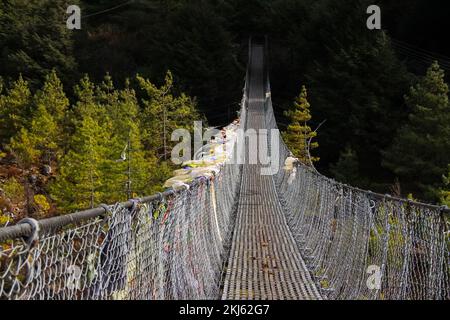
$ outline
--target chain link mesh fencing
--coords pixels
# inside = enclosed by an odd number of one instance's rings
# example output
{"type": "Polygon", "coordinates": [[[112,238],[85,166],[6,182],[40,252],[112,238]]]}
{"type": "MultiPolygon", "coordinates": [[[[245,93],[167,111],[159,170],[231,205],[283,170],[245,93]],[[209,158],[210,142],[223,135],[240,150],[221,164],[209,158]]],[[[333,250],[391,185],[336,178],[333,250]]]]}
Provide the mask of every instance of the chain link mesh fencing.
{"type": "Polygon", "coordinates": [[[215,299],[219,297],[222,266],[228,252],[233,224],[233,215],[238,189],[240,170],[239,166],[227,165],[215,179],[198,181],[189,190],[148,202],[133,200],[130,208],[121,203],[104,207],[107,213],[79,223],[69,224],[57,230],[41,231],[36,239],[17,238],[0,241],[0,299],[146,299],[215,299]]]}
{"type": "MultiPolygon", "coordinates": [[[[242,166],[236,159],[238,155],[237,146],[234,142],[231,160],[222,165],[219,173],[212,178],[201,177],[194,180],[187,190],[176,191],[170,190],[158,195],[102,207],[73,214],[39,221],[28,219],[15,226],[0,228],[0,299],[29,300],[39,299],[72,300],[76,299],[121,300],[218,299],[220,295],[220,285],[225,262],[229,252],[242,171],[242,166]]],[[[245,123],[247,90],[245,89],[240,113],[241,123],[245,123]]]]}
{"type": "MultiPolygon", "coordinates": [[[[228,254],[234,223],[234,215],[239,194],[242,167],[234,157],[234,162],[223,166],[219,174],[212,179],[197,179],[188,190],[166,192],[162,194],[65,216],[39,221],[28,220],[19,225],[0,229],[0,299],[191,299],[216,299],[220,297],[220,286],[224,262],[228,254]]],[[[290,229],[311,273],[323,296],[329,299],[450,299],[450,280],[448,212],[442,208],[380,195],[341,184],[320,174],[312,168],[300,163],[290,170],[284,169],[284,160],[292,155],[280,137],[280,164],[278,173],[273,176],[279,200],[283,206],[290,229]]],[[[266,129],[277,129],[270,93],[268,73],[266,79],[266,129]]],[[[245,129],[248,88],[246,82],[240,115],[242,128],[245,129]]]]}
{"type": "MultiPolygon", "coordinates": [[[[284,208],[288,223],[312,275],[321,289],[323,296],[332,299],[450,299],[450,241],[448,209],[378,194],[341,184],[320,174],[312,167],[299,163],[291,170],[284,169],[285,159],[293,156],[280,137],[280,166],[278,174],[274,178],[280,201],[284,208]]],[[[266,102],[266,124],[268,129],[278,129],[269,93],[266,102]]],[[[266,92],[270,93],[270,85],[267,79],[266,92]]]]}

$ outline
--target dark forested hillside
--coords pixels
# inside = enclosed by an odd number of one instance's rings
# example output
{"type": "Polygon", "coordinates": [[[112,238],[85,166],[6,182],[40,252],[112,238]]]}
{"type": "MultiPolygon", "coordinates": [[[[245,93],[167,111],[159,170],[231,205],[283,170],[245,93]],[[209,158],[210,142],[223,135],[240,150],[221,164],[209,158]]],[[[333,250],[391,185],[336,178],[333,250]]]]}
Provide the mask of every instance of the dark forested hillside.
{"type": "Polygon", "coordinates": [[[112,163],[129,141],[136,145],[133,167],[152,166],[144,173],[135,170],[137,194],[150,192],[167,175],[170,165],[162,161],[167,150],[161,151],[162,141],[159,132],[161,109],[170,112],[172,125],[190,127],[190,121],[204,115],[212,125],[223,125],[234,118],[238,109],[245,75],[248,37],[252,35],[267,35],[270,41],[270,69],[275,111],[281,128],[285,129],[291,120],[284,112],[292,108],[302,86],[307,90],[311,116],[309,126],[312,131],[321,123],[316,139],[319,145],[313,152],[320,160],[316,165],[320,171],[352,184],[382,192],[394,192],[434,202],[448,200],[449,128],[448,83],[450,71],[450,50],[444,34],[450,30],[447,4],[422,0],[374,1],[381,6],[383,30],[368,30],[366,8],[373,1],[298,0],[132,0],[5,0],[0,2],[0,178],[2,205],[6,208],[18,203],[29,211],[71,210],[125,195],[131,191],[124,186],[130,178],[112,163]],[[65,25],[66,9],[69,4],[79,4],[82,10],[82,30],[68,30],[65,25]],[[418,119],[425,115],[428,128],[440,127],[424,139],[418,119]],[[411,180],[431,162],[432,168],[420,185],[411,180]],[[171,98],[162,97],[155,88],[162,90],[170,88],[171,98]],[[84,190],[76,200],[68,197],[76,189],[84,190]],[[114,151],[104,149],[107,141],[113,141],[114,151]],[[394,161],[407,152],[409,161],[394,161]],[[123,115],[135,120],[123,123],[123,115]],[[41,174],[43,166],[53,173],[41,174]],[[43,137],[42,126],[50,128],[43,137]],[[416,145],[414,135],[423,138],[416,145]],[[104,189],[108,183],[114,190],[104,189]],[[154,133],[159,139],[149,138],[154,133]],[[182,105],[181,111],[173,108],[182,105]]]}
{"type": "MultiPolygon", "coordinates": [[[[172,70],[180,91],[187,91],[199,100],[199,108],[209,116],[216,123],[223,124],[227,122],[228,110],[237,110],[246,62],[238,59],[241,52],[240,44],[230,30],[231,22],[226,19],[232,15],[232,7],[221,2],[197,0],[193,1],[136,1],[129,5],[106,14],[87,18],[86,23],[90,32],[80,35],[77,55],[81,71],[101,77],[105,72],[109,72],[120,78],[125,78],[134,73],[139,73],[160,82],[166,70],[172,70]]],[[[112,7],[111,1],[96,1],[99,3],[89,2],[86,11],[96,12],[106,7],[112,7]]]]}

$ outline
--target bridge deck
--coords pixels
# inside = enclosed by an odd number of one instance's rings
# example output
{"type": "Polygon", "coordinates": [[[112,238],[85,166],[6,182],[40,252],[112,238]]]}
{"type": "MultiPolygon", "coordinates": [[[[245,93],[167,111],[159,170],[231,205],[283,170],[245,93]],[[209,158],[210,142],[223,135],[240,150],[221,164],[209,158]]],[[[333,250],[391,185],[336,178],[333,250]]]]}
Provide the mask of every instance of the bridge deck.
{"type": "MultiPolygon", "coordinates": [[[[235,228],[232,245],[224,282],[222,299],[297,299],[321,299],[320,295],[307,269],[286,222],[282,207],[278,200],[272,176],[264,176],[260,174],[261,165],[255,164],[245,164],[243,170],[243,175],[235,228]]],[[[247,119],[248,128],[258,129],[265,128],[263,77],[263,47],[255,46],[253,50],[247,119]]]]}

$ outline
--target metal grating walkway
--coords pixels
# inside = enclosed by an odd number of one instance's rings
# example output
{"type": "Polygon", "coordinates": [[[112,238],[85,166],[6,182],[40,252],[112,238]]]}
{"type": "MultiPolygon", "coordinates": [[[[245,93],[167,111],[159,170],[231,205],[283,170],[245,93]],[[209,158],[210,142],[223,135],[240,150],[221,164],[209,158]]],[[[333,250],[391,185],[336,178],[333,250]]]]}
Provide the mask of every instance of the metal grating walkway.
{"type": "MultiPolygon", "coordinates": [[[[261,165],[245,164],[243,170],[242,182],[235,227],[230,255],[226,271],[222,299],[267,299],[271,300],[282,299],[308,300],[313,299],[322,299],[307,269],[286,222],[282,207],[278,199],[272,176],[264,176],[260,174],[261,165]]],[[[265,128],[263,77],[263,54],[264,50],[262,46],[254,46],[252,51],[249,102],[247,117],[247,127],[255,129],[265,128]]]]}

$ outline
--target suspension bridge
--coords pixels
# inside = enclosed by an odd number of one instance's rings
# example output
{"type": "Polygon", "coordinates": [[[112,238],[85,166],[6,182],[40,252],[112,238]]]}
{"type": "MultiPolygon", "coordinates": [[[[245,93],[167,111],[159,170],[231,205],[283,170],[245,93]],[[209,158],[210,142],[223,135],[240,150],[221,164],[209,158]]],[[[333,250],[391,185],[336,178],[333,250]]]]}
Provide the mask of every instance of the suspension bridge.
{"type": "MultiPolygon", "coordinates": [[[[233,161],[223,165],[215,175],[198,176],[185,188],[172,188],[160,194],[43,220],[25,219],[14,226],[0,228],[0,299],[138,299],[143,300],[166,299],[405,299],[450,299],[450,267],[449,260],[450,238],[448,229],[449,211],[445,208],[374,193],[339,183],[298,162],[286,166],[287,159],[293,159],[289,150],[280,138],[280,159],[278,172],[272,175],[260,175],[262,164],[249,163],[247,153],[243,164],[233,161]]],[[[277,129],[271,98],[266,44],[249,43],[249,60],[239,122],[240,129],[277,129]]]]}

